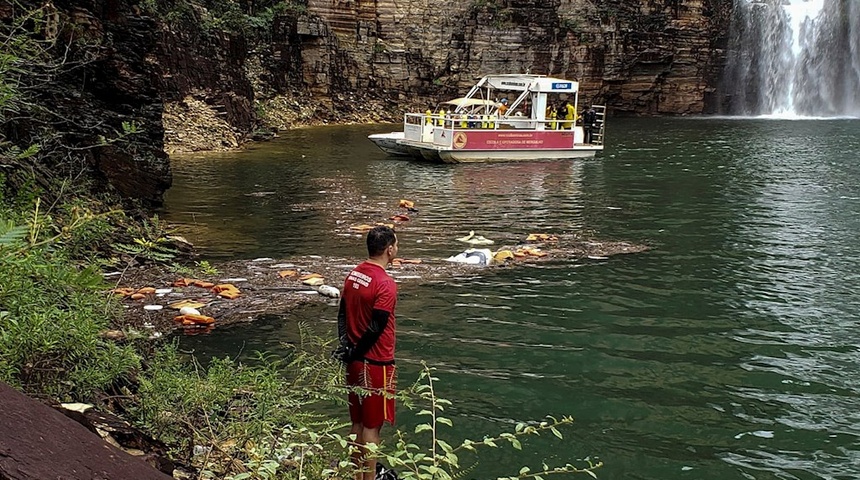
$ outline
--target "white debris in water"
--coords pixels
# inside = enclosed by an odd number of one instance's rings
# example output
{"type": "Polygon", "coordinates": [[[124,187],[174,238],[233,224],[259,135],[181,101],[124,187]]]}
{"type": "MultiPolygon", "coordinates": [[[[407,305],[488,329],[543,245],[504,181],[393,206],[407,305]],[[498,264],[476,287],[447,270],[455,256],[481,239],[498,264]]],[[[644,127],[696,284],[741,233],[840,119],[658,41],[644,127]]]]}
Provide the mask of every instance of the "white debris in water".
{"type": "Polygon", "coordinates": [[[335,287],[328,285],[321,285],[317,288],[318,294],[326,296],[332,298],[340,298],[340,291],[335,287]]]}
{"type": "Polygon", "coordinates": [[[761,438],[774,438],[774,431],[766,431],[760,430],[758,431],[748,432],[744,432],[739,434],[734,437],[735,439],[739,439],[746,435],[752,435],[761,438]]]}
{"type": "Polygon", "coordinates": [[[150,305],[146,305],[143,307],[145,311],[146,310],[151,311],[155,311],[163,309],[163,306],[161,305],[152,304],[150,305]]]}
{"type": "Polygon", "coordinates": [[[269,257],[259,257],[261,258],[257,258],[250,261],[255,262],[262,262],[275,260],[273,258],[269,257]]]}
{"type": "Polygon", "coordinates": [[[239,277],[236,277],[232,278],[227,278],[221,279],[221,282],[226,283],[230,283],[247,282],[248,280],[247,278],[239,277]]]}

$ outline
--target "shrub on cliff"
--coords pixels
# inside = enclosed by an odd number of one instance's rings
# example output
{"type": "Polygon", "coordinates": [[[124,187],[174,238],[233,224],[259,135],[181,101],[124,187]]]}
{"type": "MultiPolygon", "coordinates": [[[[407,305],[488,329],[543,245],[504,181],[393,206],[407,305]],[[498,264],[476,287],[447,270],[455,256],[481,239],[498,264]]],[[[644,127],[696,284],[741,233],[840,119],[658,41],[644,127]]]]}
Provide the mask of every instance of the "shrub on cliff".
{"type": "Polygon", "coordinates": [[[304,13],[307,8],[305,3],[294,0],[257,0],[240,3],[228,0],[199,0],[191,2],[177,0],[167,1],[146,0],[142,4],[145,10],[171,25],[179,26],[189,22],[200,26],[204,32],[212,34],[226,32],[243,35],[252,42],[270,41],[274,18],[281,15],[293,15],[304,13]]]}

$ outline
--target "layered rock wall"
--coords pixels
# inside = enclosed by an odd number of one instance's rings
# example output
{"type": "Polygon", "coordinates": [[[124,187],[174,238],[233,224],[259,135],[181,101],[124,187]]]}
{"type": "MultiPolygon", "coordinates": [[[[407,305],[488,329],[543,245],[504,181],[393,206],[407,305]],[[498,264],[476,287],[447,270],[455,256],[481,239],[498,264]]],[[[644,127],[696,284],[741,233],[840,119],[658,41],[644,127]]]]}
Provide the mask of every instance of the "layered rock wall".
{"type": "Polygon", "coordinates": [[[308,11],[324,20],[337,42],[320,41],[326,29],[317,29],[317,40],[309,33],[303,42],[304,81],[313,91],[324,92],[338,86],[331,79],[340,78],[355,90],[376,89],[388,96],[404,98],[442,96],[461,92],[479,76],[489,73],[537,73],[580,79],[585,100],[608,104],[615,112],[634,114],[692,114],[706,112],[706,98],[713,89],[722,56],[722,46],[731,0],[352,0],[308,0],[308,11]],[[331,48],[347,58],[339,63],[324,61],[333,55],[331,48]]]}

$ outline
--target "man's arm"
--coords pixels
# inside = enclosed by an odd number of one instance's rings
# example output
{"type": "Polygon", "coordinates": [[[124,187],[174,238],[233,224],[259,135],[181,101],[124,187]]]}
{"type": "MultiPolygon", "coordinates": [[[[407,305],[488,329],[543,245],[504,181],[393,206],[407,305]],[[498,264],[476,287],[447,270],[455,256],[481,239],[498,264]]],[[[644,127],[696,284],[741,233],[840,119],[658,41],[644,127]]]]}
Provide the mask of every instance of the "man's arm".
{"type": "Polygon", "coordinates": [[[338,337],[340,345],[345,347],[348,346],[349,342],[347,331],[346,320],[346,308],[345,303],[342,298],[339,303],[339,309],[337,319],[338,337]]]}
{"type": "Polygon", "coordinates": [[[390,313],[386,311],[377,309],[373,309],[369,326],[360,339],[352,353],[351,358],[355,360],[363,359],[365,354],[372,348],[379,338],[388,324],[390,313]]]}

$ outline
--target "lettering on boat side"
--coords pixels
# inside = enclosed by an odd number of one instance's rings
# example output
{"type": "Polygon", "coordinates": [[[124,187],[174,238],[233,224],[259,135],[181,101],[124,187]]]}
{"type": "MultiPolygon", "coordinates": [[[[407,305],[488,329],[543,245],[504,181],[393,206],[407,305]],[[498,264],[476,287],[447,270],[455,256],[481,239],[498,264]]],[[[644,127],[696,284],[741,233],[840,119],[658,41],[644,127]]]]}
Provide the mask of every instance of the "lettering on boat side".
{"type": "Polygon", "coordinates": [[[572,147],[572,136],[571,132],[555,131],[529,132],[505,131],[489,131],[476,130],[465,132],[455,132],[451,148],[459,150],[478,150],[533,149],[537,150],[552,149],[568,149],[572,147]]]}
{"type": "Polygon", "coordinates": [[[500,83],[503,85],[510,86],[525,87],[526,85],[526,83],[519,82],[503,81],[500,83]]]}
{"type": "Polygon", "coordinates": [[[555,82],[557,83],[552,83],[552,89],[555,90],[570,90],[572,87],[572,83],[568,82],[555,82]]]}

